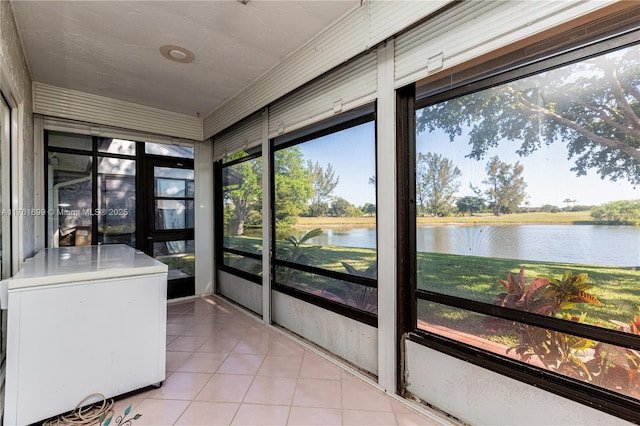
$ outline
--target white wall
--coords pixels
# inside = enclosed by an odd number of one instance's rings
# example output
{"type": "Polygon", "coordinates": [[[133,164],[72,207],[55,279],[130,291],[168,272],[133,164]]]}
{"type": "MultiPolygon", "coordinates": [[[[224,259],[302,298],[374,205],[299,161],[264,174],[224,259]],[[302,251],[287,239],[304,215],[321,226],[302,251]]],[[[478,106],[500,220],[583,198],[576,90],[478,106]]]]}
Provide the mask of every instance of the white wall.
{"type": "Polygon", "coordinates": [[[212,157],[213,153],[212,144],[208,141],[194,143],[194,162],[195,188],[194,203],[196,207],[194,219],[195,233],[195,295],[209,294],[214,292],[214,235],[213,231],[214,215],[213,182],[214,182],[212,157]]]}
{"type": "Polygon", "coordinates": [[[263,301],[262,286],[231,274],[219,270],[216,284],[217,292],[244,307],[260,315],[263,315],[263,301]]]}
{"type": "MultiPolygon", "coordinates": [[[[12,185],[12,207],[22,209],[34,209],[34,155],[33,132],[32,81],[26,61],[11,5],[8,0],[0,0],[0,88],[4,95],[8,97],[14,122],[12,129],[12,185]]],[[[14,267],[13,273],[17,272],[17,268],[24,259],[33,255],[35,236],[35,223],[34,216],[26,215],[19,215],[13,222],[13,251],[14,267]]]]}
{"type": "Polygon", "coordinates": [[[584,426],[625,425],[630,423],[584,405],[463,361],[410,341],[406,341],[406,360],[408,391],[432,405],[467,423],[475,425],[578,425],[584,426]]]}
{"type": "Polygon", "coordinates": [[[272,291],[272,321],[303,337],[359,367],[376,375],[378,371],[378,341],[376,328],[359,322],[311,304],[276,291],[272,291]]]}

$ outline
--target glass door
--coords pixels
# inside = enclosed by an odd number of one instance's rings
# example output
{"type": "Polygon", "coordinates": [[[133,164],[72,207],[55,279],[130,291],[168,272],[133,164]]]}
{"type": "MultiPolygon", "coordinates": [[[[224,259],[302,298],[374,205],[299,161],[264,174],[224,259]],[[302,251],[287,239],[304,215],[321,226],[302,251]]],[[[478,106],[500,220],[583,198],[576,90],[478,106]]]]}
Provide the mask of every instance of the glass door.
{"type": "Polygon", "coordinates": [[[186,159],[175,159],[147,156],[146,173],[148,177],[147,183],[148,205],[148,219],[146,225],[146,238],[147,244],[146,253],[169,266],[168,281],[168,298],[174,298],[195,295],[195,259],[194,236],[194,178],[193,161],[186,159]]]}

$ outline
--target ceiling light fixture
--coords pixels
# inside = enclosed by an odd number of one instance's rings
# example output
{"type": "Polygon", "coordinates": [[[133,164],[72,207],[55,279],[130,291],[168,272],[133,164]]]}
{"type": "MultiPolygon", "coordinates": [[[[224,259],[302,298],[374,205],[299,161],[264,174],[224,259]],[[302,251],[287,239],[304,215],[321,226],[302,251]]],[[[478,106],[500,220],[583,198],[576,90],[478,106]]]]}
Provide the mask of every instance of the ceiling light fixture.
{"type": "Polygon", "coordinates": [[[179,46],[171,45],[164,45],[159,48],[161,54],[166,58],[172,61],[182,63],[189,63],[195,61],[195,56],[192,52],[185,48],[179,46]]]}

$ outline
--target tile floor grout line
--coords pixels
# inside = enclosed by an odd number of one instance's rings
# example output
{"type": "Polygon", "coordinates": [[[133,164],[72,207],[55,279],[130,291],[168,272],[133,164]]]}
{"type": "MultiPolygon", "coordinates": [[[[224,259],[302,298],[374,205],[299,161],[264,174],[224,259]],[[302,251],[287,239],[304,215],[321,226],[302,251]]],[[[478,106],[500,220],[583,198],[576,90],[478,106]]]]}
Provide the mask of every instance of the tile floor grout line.
{"type": "MultiPolygon", "coordinates": [[[[291,419],[295,398],[301,378],[304,362],[310,356],[316,356],[338,370],[340,387],[340,407],[341,425],[345,422],[344,389],[345,379],[350,377],[374,390],[382,392],[382,396],[386,396],[399,405],[407,408],[409,412],[423,416],[443,425],[455,425],[446,419],[439,417],[437,413],[433,413],[412,402],[386,391],[370,378],[347,364],[332,357],[316,347],[298,339],[290,333],[272,324],[266,324],[252,314],[237,306],[215,295],[200,296],[183,302],[195,301],[197,303],[201,301],[210,305],[222,305],[235,313],[242,314],[251,321],[246,324],[245,330],[263,330],[267,332],[265,339],[270,340],[271,336],[282,337],[302,350],[302,360],[297,370],[297,375],[293,378],[296,384],[290,403],[286,405],[288,409],[286,421],[291,419]]],[[[267,356],[273,349],[270,345],[266,353],[254,354],[261,356],[260,364],[252,377],[251,382],[247,388],[232,417],[230,424],[236,419],[242,407],[249,405],[266,405],[256,403],[252,404],[245,401],[250,390],[259,375],[260,370],[265,364],[267,356]]],[[[189,330],[207,321],[210,314],[216,314],[216,310],[202,312],[195,307],[183,312],[179,316],[201,317],[186,329],[189,330]]],[[[213,378],[229,356],[242,340],[238,341],[213,373],[205,373],[212,375],[207,381],[197,392],[195,397],[191,399],[185,408],[174,422],[174,425],[184,415],[200,393],[213,378]]],[[[195,337],[206,337],[205,342],[193,350],[185,351],[190,353],[187,359],[194,356],[206,341],[216,338],[210,334],[206,336],[191,336],[195,337]]],[[[399,414],[391,404],[390,409],[396,424],[400,424],[399,414]]],[[[167,379],[188,361],[184,360],[174,371],[169,372],[167,379]]],[[[211,327],[224,327],[224,324],[216,324],[212,323],[211,327]]],[[[372,411],[370,410],[358,410],[362,411],[372,411]]],[[[316,407],[325,409],[326,407],[316,407]]],[[[275,356],[279,356],[276,352],[275,356]]]]}
{"type": "Polygon", "coordinates": [[[311,352],[338,367],[342,370],[380,391],[402,405],[445,426],[455,425],[455,424],[424,408],[401,397],[386,391],[370,378],[356,370],[347,364],[328,355],[321,350],[306,342],[297,339],[289,333],[271,324],[267,324],[257,319],[254,315],[247,312],[243,309],[213,294],[201,296],[204,298],[210,297],[222,302],[238,311],[243,313],[261,324],[266,328],[274,331],[279,334],[300,345],[311,352]]]}

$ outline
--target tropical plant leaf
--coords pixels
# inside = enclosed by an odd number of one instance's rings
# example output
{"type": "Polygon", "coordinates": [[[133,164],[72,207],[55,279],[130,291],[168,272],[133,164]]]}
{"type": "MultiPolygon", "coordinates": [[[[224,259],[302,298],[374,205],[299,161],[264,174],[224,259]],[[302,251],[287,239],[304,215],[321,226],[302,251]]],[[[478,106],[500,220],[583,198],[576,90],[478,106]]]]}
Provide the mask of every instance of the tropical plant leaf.
{"type": "Polygon", "coordinates": [[[599,301],[596,297],[590,294],[583,291],[578,291],[578,293],[574,295],[567,296],[567,301],[573,303],[585,303],[592,304],[598,306],[603,306],[603,303],[599,301]]]}
{"type": "Polygon", "coordinates": [[[323,232],[321,228],[315,228],[305,234],[300,238],[299,243],[300,244],[301,244],[309,240],[322,234],[322,232],[323,232]]]}
{"type": "Polygon", "coordinates": [[[360,271],[359,271],[351,265],[346,262],[341,262],[343,266],[347,271],[349,274],[354,275],[360,275],[360,271]]]}

